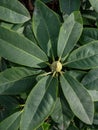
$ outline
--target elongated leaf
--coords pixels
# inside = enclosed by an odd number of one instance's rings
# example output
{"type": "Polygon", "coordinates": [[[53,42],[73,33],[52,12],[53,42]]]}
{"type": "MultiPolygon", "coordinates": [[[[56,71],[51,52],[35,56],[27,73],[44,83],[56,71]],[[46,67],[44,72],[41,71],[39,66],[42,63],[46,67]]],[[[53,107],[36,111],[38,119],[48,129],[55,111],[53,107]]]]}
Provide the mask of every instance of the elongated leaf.
{"type": "Polygon", "coordinates": [[[86,74],[82,80],[82,83],[87,89],[92,90],[97,90],[98,92],[98,68],[96,68],[92,70],[87,73],[87,76],[86,74]]]}
{"type": "Polygon", "coordinates": [[[33,76],[36,75],[41,71],[33,70],[35,69],[30,69],[23,67],[15,67],[8,69],[0,73],[0,94],[18,94],[25,91],[30,88],[32,84],[35,80],[35,78],[33,79],[34,78],[29,76],[33,76]]]}
{"type": "MultiPolygon", "coordinates": [[[[9,116],[14,112],[15,112],[15,110],[19,107],[19,103],[15,98],[10,96],[0,95],[0,122],[9,116]]],[[[1,130],[1,129],[0,128],[0,130],[1,130]]]]}
{"type": "Polygon", "coordinates": [[[48,54],[48,55],[52,53],[56,54],[57,48],[57,40],[59,32],[60,27],[60,23],[58,15],[50,9],[44,4],[39,0],[36,0],[34,13],[33,16],[33,27],[34,33],[39,43],[39,44],[46,54],[48,54]],[[51,52],[52,50],[50,49],[53,49],[53,52],[51,52]]]}
{"type": "Polygon", "coordinates": [[[19,64],[26,65],[24,66],[36,67],[40,68],[41,66],[45,66],[45,62],[44,64],[43,62],[47,61],[47,57],[43,51],[36,45],[32,42],[21,35],[20,35],[17,33],[13,31],[9,30],[5,28],[0,27],[0,55],[5,58],[6,58],[11,61],[19,64]]]}
{"type": "Polygon", "coordinates": [[[26,102],[23,114],[22,116],[20,129],[23,130],[29,130],[34,129],[39,126],[40,126],[40,125],[49,115],[54,105],[56,100],[57,90],[57,79],[55,78],[50,79],[50,78],[51,77],[47,76],[43,78],[42,78],[32,90],[26,102]]]}
{"type": "Polygon", "coordinates": [[[17,112],[13,114],[0,123],[0,130],[18,130],[21,116],[21,112],[17,112]]]}
{"type": "Polygon", "coordinates": [[[29,13],[23,5],[17,0],[0,0],[0,19],[8,22],[15,23],[23,23],[29,20],[30,18],[30,14],[29,13]]]}
{"type": "Polygon", "coordinates": [[[57,47],[58,51],[58,55],[59,57],[64,59],[68,53],[72,50],[79,39],[82,32],[83,27],[82,26],[82,21],[80,13],[78,11],[73,13],[65,20],[65,21],[62,26],[60,30],[60,32],[58,42],[58,49],[57,47]]]}
{"type": "Polygon", "coordinates": [[[60,98],[57,98],[55,107],[51,115],[52,119],[58,124],[59,129],[67,129],[67,128],[69,125],[73,117],[73,114],[68,105],[68,103],[67,103],[65,98],[62,98],[62,95],[60,95],[60,98]]]}
{"type": "Polygon", "coordinates": [[[79,10],[80,6],[80,0],[59,0],[61,12],[64,14],[66,13],[69,14],[73,12],[74,11],[75,11],[79,10]]]}
{"type": "Polygon", "coordinates": [[[80,41],[81,44],[86,44],[94,40],[98,40],[98,29],[96,28],[84,28],[83,31],[82,35],[79,41],[80,41]]]}
{"type": "MultiPolygon", "coordinates": [[[[71,110],[68,103],[67,102],[64,96],[63,93],[60,94],[60,101],[61,101],[62,113],[63,113],[63,125],[62,126],[63,129],[66,128],[67,129],[74,117],[74,116],[73,112],[71,110]]],[[[62,91],[61,91],[62,92],[62,91]]]]}
{"type": "Polygon", "coordinates": [[[65,74],[60,77],[61,86],[63,91],[64,95],[66,98],[73,112],[79,119],[88,124],[92,124],[93,120],[94,112],[94,103],[93,105],[92,99],[88,92],[87,91],[79,82],[69,75],[65,73],[65,74]]]}
{"type": "Polygon", "coordinates": [[[83,70],[93,68],[98,66],[98,41],[94,41],[81,47],[77,49],[72,52],[67,60],[67,63],[66,61],[65,66],[67,66],[73,68],[82,69],[83,70]]]}
{"type": "Polygon", "coordinates": [[[92,7],[94,8],[97,13],[98,13],[98,0],[89,0],[89,2],[90,2],[92,7]]]}

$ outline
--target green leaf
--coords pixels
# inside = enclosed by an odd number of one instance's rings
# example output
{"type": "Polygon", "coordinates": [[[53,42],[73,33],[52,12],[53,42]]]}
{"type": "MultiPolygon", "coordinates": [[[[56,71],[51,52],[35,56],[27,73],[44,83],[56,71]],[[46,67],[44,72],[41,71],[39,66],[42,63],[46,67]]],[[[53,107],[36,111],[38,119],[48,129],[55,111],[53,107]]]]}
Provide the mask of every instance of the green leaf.
{"type": "Polygon", "coordinates": [[[43,130],[49,130],[50,126],[50,124],[46,122],[44,122],[42,126],[43,130]]]}
{"type": "Polygon", "coordinates": [[[74,114],[81,120],[87,124],[92,124],[94,115],[94,104],[91,97],[87,91],[83,86],[82,84],[81,84],[75,79],[69,75],[65,73],[65,74],[60,77],[61,86],[65,97],[67,100],[67,101],[69,104],[74,114]]]}
{"type": "MultiPolygon", "coordinates": [[[[25,27],[20,25],[20,27],[17,27],[17,24],[15,28],[15,26],[12,27],[12,30],[16,31],[18,33],[23,35],[24,28],[25,27]],[[18,29],[17,30],[17,28],[18,28],[18,29]]],[[[18,25],[19,25],[19,24],[18,23],[18,25]]]]}
{"type": "Polygon", "coordinates": [[[23,65],[31,67],[38,67],[38,68],[46,66],[46,64],[44,63],[42,63],[48,60],[46,55],[45,54],[39,47],[29,40],[23,36],[15,32],[2,27],[0,27],[0,55],[5,58],[13,62],[23,65]]]}
{"type": "Polygon", "coordinates": [[[15,23],[23,23],[29,20],[30,19],[30,15],[26,8],[22,5],[24,4],[22,4],[17,0],[0,0],[0,19],[8,22],[15,23]]]}
{"type": "Polygon", "coordinates": [[[35,36],[37,39],[41,48],[42,48],[47,55],[50,55],[52,53],[56,54],[57,48],[57,40],[60,28],[61,23],[60,23],[58,15],[49,8],[43,3],[41,1],[37,0],[35,3],[35,9],[33,15],[33,29],[35,36]],[[53,26],[54,25],[56,26],[53,26]]]}
{"type": "Polygon", "coordinates": [[[60,9],[63,14],[67,13],[68,14],[73,13],[71,12],[75,11],[79,10],[80,6],[80,0],[59,0],[60,5],[60,9]]]}
{"type": "Polygon", "coordinates": [[[81,81],[87,72],[83,71],[75,70],[72,70],[65,72],[70,75],[79,81],[81,81]]]}
{"type": "Polygon", "coordinates": [[[13,25],[12,23],[1,22],[0,25],[0,26],[5,27],[9,29],[10,29],[14,26],[13,25]]]}
{"type": "MultiPolygon", "coordinates": [[[[83,20],[84,20],[83,22],[84,22],[84,26],[86,26],[86,27],[91,27],[93,25],[93,23],[95,23],[97,19],[98,15],[94,10],[92,10],[92,7],[91,8],[89,7],[89,8],[83,11],[82,16],[83,16],[83,20]],[[88,10],[89,9],[89,10],[88,10]]],[[[95,26],[97,26],[95,25],[95,26]]],[[[97,24],[97,23],[96,23],[97,24]]]]}
{"type": "Polygon", "coordinates": [[[0,26],[5,28],[13,30],[19,33],[19,34],[23,34],[23,32],[24,28],[23,23],[19,24],[15,24],[3,22],[1,22],[0,26]]]}
{"type": "Polygon", "coordinates": [[[84,76],[84,77],[81,82],[82,82],[82,83],[87,89],[92,90],[97,90],[98,92],[98,68],[96,68],[91,70],[84,76]]]}
{"type": "Polygon", "coordinates": [[[42,78],[36,85],[29,95],[26,102],[24,110],[21,121],[20,129],[23,130],[29,130],[33,129],[38,128],[41,124],[49,115],[51,111],[55,104],[57,93],[57,79],[55,78],[51,78],[50,80],[50,76],[45,76],[47,77],[42,78]]]}
{"type": "Polygon", "coordinates": [[[95,113],[93,123],[94,125],[98,125],[98,113],[95,113]]]}
{"type": "Polygon", "coordinates": [[[94,125],[98,125],[98,102],[96,102],[94,103],[95,109],[94,118],[93,123],[94,125]]]}
{"type": "Polygon", "coordinates": [[[73,117],[73,115],[72,111],[71,111],[69,106],[68,103],[67,103],[65,98],[61,92],[60,97],[61,98],[57,98],[56,104],[54,109],[51,115],[51,116],[53,120],[54,121],[58,124],[58,128],[61,129],[67,129],[73,117]]]}
{"type": "MultiPolygon", "coordinates": [[[[0,122],[5,119],[5,118],[9,116],[14,112],[15,112],[18,107],[19,107],[19,103],[15,98],[10,96],[0,95],[0,122]]],[[[0,130],[1,130],[1,129],[0,128],[0,130]]]]}
{"type": "Polygon", "coordinates": [[[94,40],[98,40],[98,29],[96,28],[84,28],[81,36],[80,40],[79,40],[81,44],[86,44],[94,40]]]}
{"type": "Polygon", "coordinates": [[[94,8],[92,9],[96,9],[95,10],[98,14],[98,0],[89,0],[89,2],[90,2],[92,7],[94,8]]]}
{"type": "Polygon", "coordinates": [[[21,112],[17,112],[13,114],[0,123],[0,130],[18,130],[21,116],[21,112]]]}
{"type": "Polygon", "coordinates": [[[92,99],[94,102],[98,102],[98,91],[94,90],[88,90],[89,93],[92,98],[92,99]]]}
{"type": "Polygon", "coordinates": [[[92,42],[80,47],[72,52],[69,56],[65,64],[65,66],[73,68],[85,70],[86,69],[90,69],[98,66],[98,41],[94,41],[92,42]]]}
{"type": "Polygon", "coordinates": [[[61,58],[65,59],[67,54],[72,50],[79,39],[82,32],[83,27],[82,26],[82,19],[80,14],[81,13],[77,11],[77,12],[72,13],[71,15],[67,17],[67,18],[63,24],[60,30],[60,32],[58,42],[58,49],[57,47],[58,52],[58,56],[61,58]]]}
{"type": "Polygon", "coordinates": [[[26,25],[24,29],[24,34],[28,39],[37,44],[37,41],[36,40],[33,32],[31,23],[27,25],[26,25]]]}
{"type": "Polygon", "coordinates": [[[8,69],[0,73],[0,94],[19,94],[28,90],[33,85],[31,84],[35,82],[35,78],[33,76],[38,74],[39,73],[41,72],[39,71],[38,71],[35,69],[31,69],[23,67],[15,67],[8,69]],[[30,77],[31,76],[33,77],[30,77]]]}
{"type": "Polygon", "coordinates": [[[67,129],[67,128],[69,125],[73,117],[73,114],[69,107],[68,102],[67,104],[65,97],[64,99],[62,92],[60,95],[60,98],[57,98],[55,107],[51,115],[51,116],[54,122],[55,121],[58,125],[59,129],[67,129]]]}

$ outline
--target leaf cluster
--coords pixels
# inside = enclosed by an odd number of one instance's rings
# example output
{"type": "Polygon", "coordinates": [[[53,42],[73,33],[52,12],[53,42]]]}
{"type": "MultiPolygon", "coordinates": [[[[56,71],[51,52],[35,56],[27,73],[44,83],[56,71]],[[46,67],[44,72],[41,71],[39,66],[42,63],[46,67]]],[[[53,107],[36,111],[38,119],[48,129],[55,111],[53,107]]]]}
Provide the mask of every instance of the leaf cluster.
{"type": "Polygon", "coordinates": [[[97,21],[98,17],[98,0],[62,0],[56,1],[58,6],[56,11],[53,11],[49,5],[49,3],[55,2],[52,0],[36,0],[30,3],[34,7],[34,11],[32,11],[31,16],[28,10],[20,1],[16,0],[0,0],[0,130],[98,130],[98,25],[97,21]]]}

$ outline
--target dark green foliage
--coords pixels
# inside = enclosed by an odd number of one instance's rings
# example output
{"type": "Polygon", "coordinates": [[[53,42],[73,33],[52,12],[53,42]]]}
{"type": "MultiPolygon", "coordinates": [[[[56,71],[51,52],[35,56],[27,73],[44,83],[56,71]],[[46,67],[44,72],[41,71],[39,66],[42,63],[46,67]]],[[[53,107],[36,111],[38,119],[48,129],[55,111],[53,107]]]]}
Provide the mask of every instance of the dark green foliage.
{"type": "Polygon", "coordinates": [[[0,3],[0,130],[98,130],[98,27],[97,21],[98,17],[98,0],[53,0],[42,0],[28,1],[30,5],[29,6],[33,8],[29,13],[28,9],[21,3],[17,0],[1,0],[0,3]]]}

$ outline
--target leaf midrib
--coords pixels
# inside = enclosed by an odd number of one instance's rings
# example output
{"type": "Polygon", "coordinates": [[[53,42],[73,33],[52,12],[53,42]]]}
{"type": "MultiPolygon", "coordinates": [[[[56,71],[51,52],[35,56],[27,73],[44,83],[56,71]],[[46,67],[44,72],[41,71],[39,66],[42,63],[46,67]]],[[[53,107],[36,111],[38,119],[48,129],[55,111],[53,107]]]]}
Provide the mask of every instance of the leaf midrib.
{"type": "MultiPolygon", "coordinates": [[[[47,93],[47,89],[48,89],[51,82],[53,78],[51,78],[49,82],[45,92],[42,98],[42,99],[37,107],[38,108],[34,111],[32,112],[34,113],[32,119],[34,117],[35,117],[36,113],[36,110],[37,112],[40,105],[43,100],[46,93],[47,93]]],[[[28,126],[31,124],[32,118],[31,120],[31,121],[30,121],[28,126]]]]}
{"type": "Polygon", "coordinates": [[[11,9],[13,8],[10,9],[7,7],[3,5],[4,6],[0,6],[2,9],[3,7],[15,13],[24,17],[29,18],[28,16],[24,15],[19,12],[16,12],[18,11],[11,9]]]}
{"type": "Polygon", "coordinates": [[[98,55],[98,54],[93,54],[95,55],[91,55],[89,56],[84,58],[80,58],[72,61],[67,62],[63,65],[67,65],[70,64],[74,62],[78,62],[82,60],[84,60],[91,57],[98,55]]]}
{"type": "MultiPolygon", "coordinates": [[[[10,84],[14,82],[16,82],[25,78],[31,76],[33,76],[33,74],[25,76],[24,77],[18,78],[14,80],[9,81],[11,82],[8,81],[4,83],[0,83],[1,88],[3,86],[1,85],[6,85],[10,84]]],[[[11,77],[11,79],[12,79],[12,78],[11,77]]]]}
{"type": "MultiPolygon", "coordinates": [[[[30,53],[25,51],[25,50],[22,49],[17,47],[18,46],[13,45],[10,43],[2,39],[1,40],[10,46],[13,46],[11,47],[16,49],[14,50],[18,50],[23,53],[27,55],[28,55],[28,58],[30,56],[31,57],[38,60],[38,61],[45,62],[34,55],[30,54],[30,53]]],[[[1,42],[1,44],[2,44],[2,43],[1,42]]]]}
{"type": "Polygon", "coordinates": [[[87,86],[91,83],[96,81],[97,79],[98,81],[98,77],[97,77],[93,80],[91,80],[87,83],[86,84],[82,82],[85,87],[87,84],[87,86]]]}
{"type": "Polygon", "coordinates": [[[42,99],[40,103],[34,113],[33,118],[36,114],[36,112],[38,109],[46,93],[48,88],[49,88],[51,82],[53,78],[51,78],[47,86],[46,91],[44,94],[42,99]]]}
{"type": "MultiPolygon", "coordinates": [[[[63,50],[61,54],[60,55],[61,58],[63,54],[66,47],[71,34],[74,27],[77,22],[74,21],[74,23],[70,31],[70,33],[64,43],[64,46],[62,50],[63,50]]],[[[63,28],[66,28],[62,26],[63,29],[66,30],[63,28]]]]}
{"type": "MultiPolygon", "coordinates": [[[[40,10],[42,18],[43,18],[44,24],[46,27],[47,32],[49,40],[52,41],[52,38],[49,31],[47,23],[45,21],[47,20],[45,20],[41,10],[40,10]]],[[[54,56],[53,50],[53,46],[51,42],[50,41],[51,47],[51,51],[54,56]]]]}
{"type": "Polygon", "coordinates": [[[12,120],[12,122],[10,122],[6,129],[6,130],[10,128],[15,122],[17,119],[18,117],[19,119],[19,117],[21,113],[18,113],[17,117],[14,119],[16,120],[12,120]]]}
{"type": "MultiPolygon", "coordinates": [[[[75,94],[79,102],[79,104],[81,104],[82,107],[82,110],[84,110],[85,115],[87,115],[86,117],[87,117],[87,118],[89,122],[92,122],[89,120],[89,118],[88,118],[88,114],[86,113],[84,106],[82,105],[82,103],[79,97],[78,97],[77,93],[75,93],[74,89],[71,86],[70,83],[67,81],[67,79],[64,77],[64,75],[63,75],[63,79],[66,80],[70,87],[70,89],[72,89],[73,92],[74,92],[75,95],[75,94]]],[[[70,105],[70,104],[69,104],[70,105]]],[[[70,107],[71,107],[71,106],[70,107]]]]}

